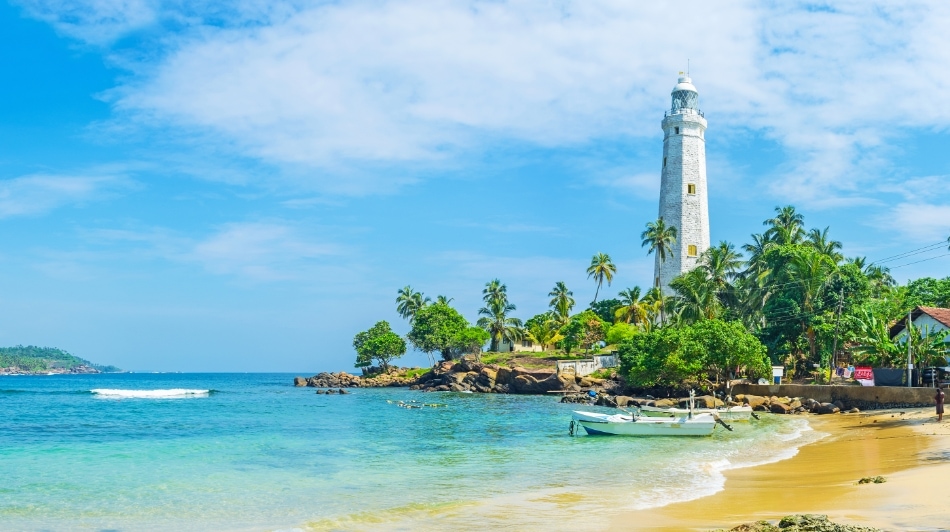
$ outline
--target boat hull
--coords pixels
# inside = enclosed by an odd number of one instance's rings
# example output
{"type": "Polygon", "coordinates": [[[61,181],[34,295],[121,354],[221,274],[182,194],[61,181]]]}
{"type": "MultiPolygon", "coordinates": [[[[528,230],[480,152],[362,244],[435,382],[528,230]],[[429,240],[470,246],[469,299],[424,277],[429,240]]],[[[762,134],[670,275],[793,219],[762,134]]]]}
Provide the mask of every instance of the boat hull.
{"type": "Polygon", "coordinates": [[[581,425],[589,435],[651,436],[708,436],[712,434],[716,423],[715,418],[710,414],[703,414],[695,415],[691,418],[687,416],[672,418],[634,418],[630,416],[602,414],[590,412],[574,411],[573,420],[581,425]]]}
{"type": "MultiPolygon", "coordinates": [[[[751,407],[747,406],[739,406],[737,407],[728,407],[720,409],[694,409],[694,414],[715,414],[725,421],[749,421],[753,411],[751,407]]],[[[680,417],[688,414],[688,409],[674,408],[666,408],[648,407],[640,407],[641,415],[656,418],[671,418],[680,417]]]]}

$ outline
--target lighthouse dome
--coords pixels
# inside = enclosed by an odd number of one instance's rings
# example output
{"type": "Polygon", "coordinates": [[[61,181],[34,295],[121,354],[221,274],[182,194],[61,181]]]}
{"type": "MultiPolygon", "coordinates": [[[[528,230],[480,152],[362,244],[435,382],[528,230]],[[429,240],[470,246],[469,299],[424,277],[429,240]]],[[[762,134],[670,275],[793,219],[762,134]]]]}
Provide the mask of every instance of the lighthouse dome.
{"type": "Polygon", "coordinates": [[[674,93],[678,91],[686,90],[699,93],[692,83],[691,78],[685,76],[681,76],[678,78],[678,82],[675,86],[672,91],[674,93]]]}
{"type": "Polygon", "coordinates": [[[680,76],[671,93],[672,99],[672,105],[671,109],[673,113],[682,113],[699,112],[698,101],[698,92],[688,76],[680,76]]]}

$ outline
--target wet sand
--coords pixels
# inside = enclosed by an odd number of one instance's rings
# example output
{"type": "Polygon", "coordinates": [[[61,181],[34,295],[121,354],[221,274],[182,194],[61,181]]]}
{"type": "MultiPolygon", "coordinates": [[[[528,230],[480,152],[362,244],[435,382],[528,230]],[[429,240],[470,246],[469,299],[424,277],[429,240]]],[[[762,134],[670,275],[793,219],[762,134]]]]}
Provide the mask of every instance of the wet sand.
{"type": "Polygon", "coordinates": [[[836,522],[905,531],[950,530],[950,495],[945,487],[950,480],[950,417],[938,424],[932,408],[877,411],[865,413],[809,416],[813,429],[830,435],[815,443],[804,447],[791,459],[755,467],[726,471],[725,491],[712,496],[654,509],[625,513],[612,521],[612,530],[695,530],[728,529],[740,524],[763,520],[775,522],[783,516],[796,513],[825,513],[836,522]],[[885,476],[887,483],[857,485],[859,478],[885,476]]]}

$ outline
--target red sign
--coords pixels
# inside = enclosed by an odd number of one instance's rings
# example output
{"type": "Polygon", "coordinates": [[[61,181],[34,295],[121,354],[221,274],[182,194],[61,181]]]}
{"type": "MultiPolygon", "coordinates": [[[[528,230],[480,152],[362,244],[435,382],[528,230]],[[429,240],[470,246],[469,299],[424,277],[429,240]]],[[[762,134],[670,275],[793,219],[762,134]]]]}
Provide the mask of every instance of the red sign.
{"type": "Polygon", "coordinates": [[[853,378],[856,380],[874,380],[873,372],[871,367],[861,367],[855,367],[853,378]]]}

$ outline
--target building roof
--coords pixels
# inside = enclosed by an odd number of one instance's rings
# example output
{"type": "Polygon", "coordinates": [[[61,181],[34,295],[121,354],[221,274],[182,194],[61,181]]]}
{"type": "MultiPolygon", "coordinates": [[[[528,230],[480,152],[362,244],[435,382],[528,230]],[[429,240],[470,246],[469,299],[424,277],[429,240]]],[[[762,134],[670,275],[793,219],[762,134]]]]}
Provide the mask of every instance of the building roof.
{"type": "MultiPolygon", "coordinates": [[[[950,308],[944,308],[917,306],[911,313],[911,321],[915,320],[922,315],[926,314],[939,323],[950,329],[950,308]]],[[[893,325],[890,329],[890,336],[893,337],[905,330],[907,318],[906,317],[893,325]]]]}

